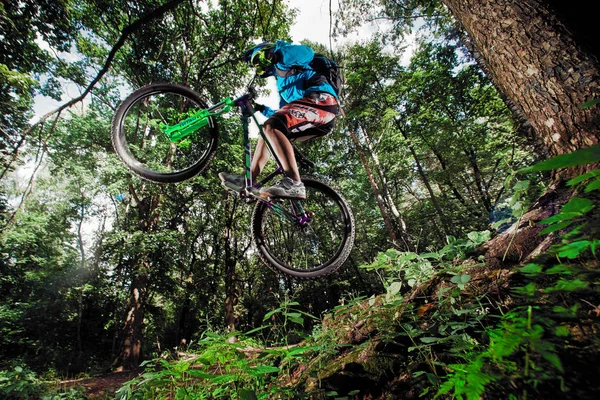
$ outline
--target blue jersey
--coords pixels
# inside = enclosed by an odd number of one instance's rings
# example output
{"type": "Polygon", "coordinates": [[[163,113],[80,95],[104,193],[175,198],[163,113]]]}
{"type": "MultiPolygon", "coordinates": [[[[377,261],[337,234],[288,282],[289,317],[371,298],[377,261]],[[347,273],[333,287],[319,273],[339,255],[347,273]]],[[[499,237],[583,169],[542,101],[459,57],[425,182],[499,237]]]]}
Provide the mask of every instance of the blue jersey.
{"type": "Polygon", "coordinates": [[[278,90],[280,97],[280,106],[300,99],[313,92],[325,92],[330,94],[337,98],[335,91],[332,86],[328,83],[318,79],[310,80],[317,74],[309,65],[313,58],[315,53],[311,48],[303,45],[296,45],[283,41],[277,41],[275,44],[275,51],[278,56],[280,61],[269,71],[268,76],[275,76],[278,90]]]}

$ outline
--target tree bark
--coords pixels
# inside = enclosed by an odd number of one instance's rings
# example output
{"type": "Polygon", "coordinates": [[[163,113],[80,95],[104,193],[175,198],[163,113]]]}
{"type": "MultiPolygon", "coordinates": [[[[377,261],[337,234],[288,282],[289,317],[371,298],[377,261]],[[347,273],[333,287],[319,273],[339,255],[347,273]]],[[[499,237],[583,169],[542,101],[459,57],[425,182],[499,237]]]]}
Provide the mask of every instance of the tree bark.
{"type": "Polygon", "coordinates": [[[235,307],[239,302],[239,294],[237,288],[236,263],[237,263],[237,242],[234,231],[235,212],[237,208],[237,197],[231,202],[232,196],[228,196],[227,205],[232,207],[226,221],[225,228],[225,271],[224,275],[226,300],[225,298],[225,318],[224,323],[229,332],[232,333],[236,331],[236,324],[235,307]]]}
{"type": "Polygon", "coordinates": [[[128,370],[138,367],[141,353],[142,333],[146,302],[148,297],[149,275],[150,266],[147,260],[141,260],[138,265],[137,275],[132,282],[131,287],[131,291],[127,314],[123,329],[124,337],[118,361],[118,370],[128,370]]]}
{"type": "Polygon", "coordinates": [[[369,165],[368,164],[366,156],[355,133],[351,128],[348,131],[358,153],[366,173],[380,210],[381,215],[390,240],[394,246],[398,246],[397,236],[392,224],[382,197],[381,192],[369,165]]]}
{"type": "MultiPolygon", "coordinates": [[[[136,368],[139,364],[141,353],[141,346],[145,312],[147,300],[149,296],[151,261],[151,253],[138,253],[132,261],[135,270],[130,289],[130,296],[127,308],[127,312],[123,328],[123,338],[119,356],[115,362],[115,366],[120,370],[136,368]]],[[[138,229],[146,234],[156,230],[159,222],[159,213],[160,195],[154,195],[140,200],[133,186],[130,184],[130,193],[137,203],[138,211],[138,229]]]]}
{"type": "MultiPolygon", "coordinates": [[[[600,119],[597,107],[586,109],[580,108],[581,104],[600,97],[600,68],[597,60],[592,54],[586,53],[576,41],[572,33],[551,9],[547,1],[539,0],[514,1],[510,0],[484,1],[474,0],[442,0],[465,30],[471,41],[477,59],[481,62],[495,84],[506,96],[519,113],[529,122],[551,156],[559,155],[596,144],[600,135],[600,119]]],[[[569,172],[560,175],[566,178],[575,172],[569,172]]]]}
{"type": "MultiPolygon", "coordinates": [[[[597,107],[581,108],[583,103],[600,98],[600,67],[597,57],[575,35],[573,21],[561,20],[549,0],[524,0],[520,1],[504,0],[489,1],[465,0],[442,0],[467,33],[467,43],[476,58],[491,78],[495,85],[506,97],[511,108],[531,125],[534,137],[542,142],[548,157],[567,153],[597,144],[600,136],[600,114],[597,107]]],[[[556,213],[572,194],[571,188],[567,188],[561,183],[566,179],[593,169],[598,166],[589,164],[580,168],[571,168],[554,171],[550,187],[519,221],[509,229],[485,244],[483,250],[487,264],[499,266],[526,262],[550,246],[555,235],[541,237],[537,235],[541,228],[536,223],[556,213]]]]}
{"type": "MultiPolygon", "coordinates": [[[[365,130],[361,128],[365,133],[365,140],[375,166],[375,170],[382,184],[382,195],[393,216],[393,220],[399,227],[403,239],[408,248],[410,247],[410,243],[407,232],[407,225],[402,215],[398,209],[388,189],[388,181],[378,156],[378,154],[371,139],[365,130]]],[[[399,228],[395,228],[396,231],[399,228]]]]}
{"type": "MultiPolygon", "coordinates": [[[[450,234],[450,229],[445,215],[439,203],[428,178],[423,168],[420,160],[413,146],[408,144],[408,148],[414,160],[417,171],[430,197],[434,209],[440,221],[441,227],[441,232],[438,231],[438,235],[443,242],[446,236],[450,234]]],[[[408,136],[398,121],[395,121],[395,125],[398,130],[407,141],[409,143],[408,136]]],[[[435,221],[432,221],[435,225],[435,221]]]]}

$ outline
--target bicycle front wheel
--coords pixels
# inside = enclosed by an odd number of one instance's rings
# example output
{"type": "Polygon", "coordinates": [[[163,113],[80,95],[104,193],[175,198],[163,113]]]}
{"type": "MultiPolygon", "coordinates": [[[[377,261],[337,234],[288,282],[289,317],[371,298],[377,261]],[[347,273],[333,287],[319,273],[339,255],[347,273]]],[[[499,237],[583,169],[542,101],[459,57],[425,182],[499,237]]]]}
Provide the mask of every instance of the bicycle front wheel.
{"type": "MultiPolygon", "coordinates": [[[[302,178],[306,191],[306,199],[300,202],[302,209],[309,217],[307,222],[293,221],[283,215],[281,211],[264,202],[257,202],[252,217],[252,236],[260,257],[271,269],[299,278],[315,278],[331,274],[345,262],[352,250],[355,234],[354,218],[350,208],[344,198],[333,189],[324,183],[312,178],[302,178]]],[[[294,205],[295,200],[281,200],[281,206],[293,215],[292,209],[299,210],[294,205]]]]}
{"type": "Polygon", "coordinates": [[[154,182],[165,183],[179,182],[190,178],[204,170],[216,153],[218,130],[214,120],[209,118],[208,123],[177,142],[171,141],[163,131],[165,126],[172,126],[201,110],[208,107],[197,93],[184,86],[165,83],[149,84],[135,91],[121,103],[114,116],[111,125],[111,136],[114,149],[129,170],[141,177],[154,182]]]}

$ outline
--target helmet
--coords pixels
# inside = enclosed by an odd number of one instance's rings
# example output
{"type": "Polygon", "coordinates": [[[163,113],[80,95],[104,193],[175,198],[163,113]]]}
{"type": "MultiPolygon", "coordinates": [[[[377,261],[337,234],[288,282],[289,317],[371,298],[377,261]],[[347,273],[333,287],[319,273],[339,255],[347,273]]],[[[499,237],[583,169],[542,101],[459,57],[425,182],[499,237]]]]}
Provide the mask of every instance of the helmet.
{"type": "Polygon", "coordinates": [[[265,77],[269,76],[270,71],[277,61],[277,57],[275,53],[275,44],[268,42],[264,42],[247,51],[244,56],[245,61],[256,68],[257,74],[261,77],[265,77]]]}

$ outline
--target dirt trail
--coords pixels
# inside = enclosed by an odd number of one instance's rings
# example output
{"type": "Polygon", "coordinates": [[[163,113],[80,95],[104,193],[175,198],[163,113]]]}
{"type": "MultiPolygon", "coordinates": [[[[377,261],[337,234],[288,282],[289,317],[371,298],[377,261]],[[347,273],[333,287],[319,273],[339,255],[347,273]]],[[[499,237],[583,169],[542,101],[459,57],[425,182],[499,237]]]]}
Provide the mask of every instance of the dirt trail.
{"type": "Polygon", "coordinates": [[[122,386],[126,382],[136,377],[144,370],[141,369],[128,371],[115,372],[88,378],[64,381],[60,382],[61,386],[75,388],[84,388],[87,395],[91,398],[101,398],[108,394],[112,394],[122,386]]]}

